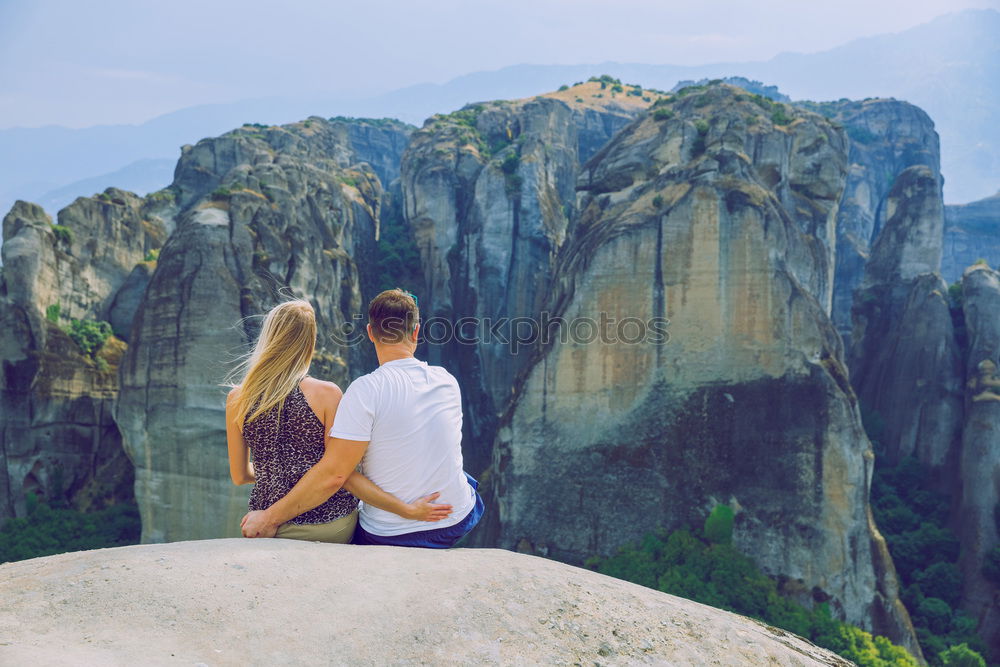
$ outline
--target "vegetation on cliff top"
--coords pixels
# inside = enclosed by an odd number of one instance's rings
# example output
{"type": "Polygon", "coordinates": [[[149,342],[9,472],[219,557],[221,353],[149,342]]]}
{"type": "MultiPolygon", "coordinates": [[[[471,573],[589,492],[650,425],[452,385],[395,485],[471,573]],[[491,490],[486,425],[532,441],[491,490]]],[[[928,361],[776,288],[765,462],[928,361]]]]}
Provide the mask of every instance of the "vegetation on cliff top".
{"type": "MultiPolygon", "coordinates": [[[[749,101],[761,109],[774,125],[781,126],[789,125],[796,120],[795,110],[793,105],[781,101],[777,101],[768,96],[744,89],[737,91],[732,90],[741,86],[727,84],[722,80],[717,79],[708,82],[690,85],[680,88],[669,97],[662,97],[653,103],[653,116],[655,120],[668,120],[674,117],[678,103],[689,104],[684,100],[690,100],[690,105],[696,109],[703,109],[710,111],[709,107],[728,98],[738,101],[749,101]]],[[[701,152],[696,150],[696,155],[701,152]]]]}
{"type": "Polygon", "coordinates": [[[350,116],[335,116],[328,119],[332,123],[341,122],[368,125],[381,128],[398,129],[412,129],[413,126],[403,121],[393,118],[386,117],[380,118],[352,117],[350,116]]]}
{"type": "Polygon", "coordinates": [[[686,88],[697,87],[704,87],[711,84],[724,83],[741,88],[751,93],[758,94],[779,102],[791,102],[788,96],[781,93],[777,86],[769,85],[765,85],[762,81],[749,79],[739,76],[735,76],[722,79],[715,79],[711,80],[704,78],[698,81],[688,80],[682,81],[675,85],[673,91],[678,91],[686,88]]]}

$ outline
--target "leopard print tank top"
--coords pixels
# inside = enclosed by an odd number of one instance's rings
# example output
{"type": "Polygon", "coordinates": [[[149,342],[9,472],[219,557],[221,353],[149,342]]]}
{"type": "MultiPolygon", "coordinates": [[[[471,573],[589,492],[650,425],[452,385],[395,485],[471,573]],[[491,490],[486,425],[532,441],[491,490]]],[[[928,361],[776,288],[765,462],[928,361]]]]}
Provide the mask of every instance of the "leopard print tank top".
{"type": "MultiPolygon", "coordinates": [[[[300,388],[296,386],[283,403],[249,423],[244,423],[243,436],[252,454],[256,480],[249,499],[249,510],[263,510],[286,495],[306,472],[319,461],[324,453],[324,425],[311,408],[300,388]]],[[[348,515],[358,507],[358,499],[342,488],[326,502],[289,520],[294,524],[314,524],[330,522],[348,515]]]]}

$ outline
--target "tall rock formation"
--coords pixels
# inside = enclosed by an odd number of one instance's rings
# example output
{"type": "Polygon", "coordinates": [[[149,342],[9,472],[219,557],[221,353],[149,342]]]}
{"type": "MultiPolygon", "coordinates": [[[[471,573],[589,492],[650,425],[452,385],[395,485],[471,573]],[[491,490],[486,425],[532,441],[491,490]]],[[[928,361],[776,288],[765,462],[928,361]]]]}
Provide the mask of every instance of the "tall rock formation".
{"type": "Polygon", "coordinates": [[[420,252],[427,284],[424,337],[434,343],[428,347],[429,362],[446,364],[462,379],[466,407],[466,458],[474,471],[482,468],[489,457],[489,438],[495,430],[496,417],[508,400],[511,383],[527,356],[513,353],[502,337],[511,331],[505,326],[491,343],[482,341],[482,334],[506,318],[536,317],[546,296],[556,251],[565,239],[572,211],[577,164],[577,136],[570,109],[559,101],[541,98],[519,103],[490,103],[431,120],[414,136],[403,162],[404,210],[420,252]],[[479,319],[454,333],[446,323],[458,323],[464,318],[479,319]]]}
{"type": "Polygon", "coordinates": [[[942,278],[941,269],[955,274],[958,262],[972,262],[996,248],[994,203],[987,199],[964,207],[949,207],[947,223],[941,197],[941,180],[935,169],[921,165],[906,168],[896,179],[884,205],[886,219],[871,249],[862,283],[854,293],[854,327],[849,364],[852,382],[863,408],[878,425],[887,465],[912,455],[931,469],[931,483],[953,500],[950,515],[962,547],[959,564],[963,575],[962,606],[975,616],[986,644],[1000,646],[1000,591],[983,576],[982,567],[991,549],[998,545],[998,518],[1000,514],[1000,443],[997,439],[1000,414],[994,407],[1000,402],[1000,381],[993,375],[1000,351],[1000,297],[996,272],[980,262],[966,270],[958,295],[942,278]]]}
{"type": "Polygon", "coordinates": [[[994,647],[992,659],[1000,661],[1000,588],[985,579],[982,570],[986,554],[1000,546],[1000,375],[996,372],[1000,363],[1000,273],[982,264],[967,268],[962,279],[963,309],[968,338],[966,375],[969,379],[966,386],[965,421],[963,430],[960,470],[961,479],[960,526],[961,556],[959,561],[964,577],[963,604],[979,621],[979,632],[990,646],[994,647]]]}
{"type": "Polygon", "coordinates": [[[478,104],[446,116],[433,116],[414,136],[402,162],[402,179],[405,216],[414,233],[425,275],[424,329],[429,361],[445,365],[462,379],[465,413],[465,455],[468,468],[476,473],[488,465],[498,417],[510,400],[512,381],[530,359],[523,341],[537,336],[535,325],[551,286],[556,253],[568,236],[575,213],[575,187],[582,152],[590,154],[628,120],[650,105],[654,93],[634,95],[613,93],[614,82],[589,81],[552,94],[529,99],[478,104]]]}
{"type": "Polygon", "coordinates": [[[507,548],[521,547],[571,561],[609,552],[651,530],[700,523],[717,502],[737,507],[734,542],[771,574],[786,576],[818,599],[830,598],[838,615],[894,638],[919,653],[907,613],[897,599],[896,573],[867,506],[873,457],[844,365],[840,339],[827,315],[832,286],[834,223],[847,172],[847,137],[819,115],[762,100],[725,85],[712,85],[678,97],[630,125],[586,165],[576,187],[582,191],[575,231],[560,251],[546,307],[567,322],[569,337],[540,346],[515,383],[515,397],[501,424],[487,477],[495,508],[479,539],[507,548]],[[669,320],[669,339],[662,336],[663,320],[669,320]]]}
{"type": "Polygon", "coordinates": [[[409,130],[390,124],[371,124],[364,132],[350,130],[348,121],[309,120],[281,127],[248,126],[184,149],[166,198],[174,197],[176,229],[163,248],[132,329],[115,416],[136,471],[136,495],[142,518],[144,543],[238,535],[239,517],[245,512],[247,493],[229,482],[224,421],[224,378],[258,332],[259,315],[282,299],[292,295],[311,300],[316,310],[320,334],[311,374],[346,386],[349,379],[375,366],[372,351],[359,336],[355,315],[363,311],[363,297],[370,289],[383,187],[368,160],[387,146],[401,147],[409,130]]]}
{"type": "Polygon", "coordinates": [[[962,354],[956,338],[949,309],[947,286],[940,275],[943,208],[940,177],[931,169],[923,165],[906,168],[896,179],[885,205],[887,220],[872,249],[861,287],[855,292],[853,345],[849,358],[851,380],[863,408],[884,426],[881,436],[889,465],[913,455],[936,471],[938,483],[951,488],[957,481],[957,461],[962,420],[962,354]]]}
{"type": "Polygon", "coordinates": [[[944,244],[941,273],[950,284],[961,280],[964,269],[982,259],[993,267],[1000,267],[1000,191],[993,196],[963,205],[949,205],[945,207],[944,244]]]}
{"type": "MultiPolygon", "coordinates": [[[[0,356],[3,360],[4,385],[0,394],[0,520],[23,512],[25,493],[35,493],[52,500],[66,495],[79,506],[130,496],[131,469],[122,451],[119,436],[111,414],[111,404],[117,390],[117,367],[125,345],[114,337],[93,355],[85,354],[66,332],[72,319],[93,322],[110,320],[116,297],[134,268],[142,265],[149,252],[162,244],[166,234],[165,226],[144,207],[143,200],[131,193],[110,188],[99,196],[78,199],[59,213],[56,226],[39,206],[18,201],[3,221],[3,271],[0,289],[0,356]]],[[[117,306],[117,321],[129,323],[136,310],[123,302],[117,306]]]]}
{"type": "Polygon", "coordinates": [[[889,194],[898,176],[908,167],[922,165],[927,167],[939,178],[940,153],[938,136],[930,118],[922,109],[902,101],[875,98],[858,101],[842,100],[838,102],[803,103],[806,107],[819,112],[845,127],[849,138],[848,160],[850,165],[846,184],[838,211],[836,231],[836,262],[832,314],[835,325],[849,348],[852,328],[851,308],[854,301],[853,292],[861,284],[872,247],[889,216],[887,207],[889,194]]]}

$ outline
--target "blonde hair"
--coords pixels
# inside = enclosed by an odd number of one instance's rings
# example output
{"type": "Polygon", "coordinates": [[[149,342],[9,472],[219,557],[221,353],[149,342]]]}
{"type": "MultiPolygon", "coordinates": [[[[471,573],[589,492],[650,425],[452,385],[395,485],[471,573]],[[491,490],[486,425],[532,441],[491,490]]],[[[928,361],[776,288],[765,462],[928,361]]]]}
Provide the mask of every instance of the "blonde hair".
{"type": "Polygon", "coordinates": [[[237,391],[232,404],[237,423],[242,426],[245,422],[251,422],[283,402],[307,373],[314,354],[317,330],[314,309],[307,300],[294,300],[279,304],[268,312],[255,346],[249,356],[235,368],[230,378],[243,375],[238,384],[228,384],[237,391]]]}

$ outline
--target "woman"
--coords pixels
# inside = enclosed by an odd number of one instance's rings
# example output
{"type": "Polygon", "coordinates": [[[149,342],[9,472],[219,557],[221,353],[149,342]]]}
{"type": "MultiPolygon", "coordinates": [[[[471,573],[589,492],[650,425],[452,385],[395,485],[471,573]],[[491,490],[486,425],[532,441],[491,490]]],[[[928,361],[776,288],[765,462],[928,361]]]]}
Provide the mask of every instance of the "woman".
{"type": "MultiPolygon", "coordinates": [[[[254,483],[249,502],[250,510],[265,509],[286,494],[323,455],[342,392],[335,384],[318,380],[307,375],[315,348],[316,322],[313,308],[307,301],[297,300],[279,304],[268,313],[253,352],[235,373],[243,372],[241,383],[233,385],[226,402],[227,439],[231,478],[236,485],[254,483]]],[[[356,471],[340,490],[323,504],[296,517],[279,528],[277,537],[341,543],[350,542],[357,522],[358,498],[378,508],[407,518],[425,521],[437,521],[449,516],[452,506],[430,504],[439,494],[432,494],[409,505],[384,492],[356,471]]]]}

